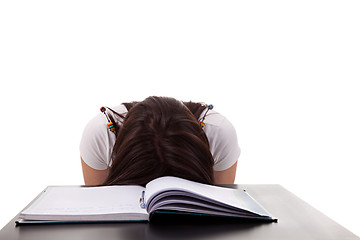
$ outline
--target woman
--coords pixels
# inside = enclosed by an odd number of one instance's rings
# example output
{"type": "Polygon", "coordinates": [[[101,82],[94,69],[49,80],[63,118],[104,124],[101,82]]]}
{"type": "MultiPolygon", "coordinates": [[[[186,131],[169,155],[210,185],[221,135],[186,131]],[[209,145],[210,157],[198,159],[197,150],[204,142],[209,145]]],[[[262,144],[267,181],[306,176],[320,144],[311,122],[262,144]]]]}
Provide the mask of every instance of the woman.
{"type": "Polygon", "coordinates": [[[218,113],[212,110],[212,105],[208,106],[191,102],[182,102],[173,98],[163,97],[148,97],[144,101],[138,102],[124,103],[112,109],[102,107],[102,112],[89,122],[85,128],[80,145],[80,151],[84,180],[86,185],[96,185],[129,184],[144,185],[153,179],[163,176],[175,176],[208,184],[229,184],[234,183],[238,158],[240,153],[235,130],[229,121],[218,113]]]}

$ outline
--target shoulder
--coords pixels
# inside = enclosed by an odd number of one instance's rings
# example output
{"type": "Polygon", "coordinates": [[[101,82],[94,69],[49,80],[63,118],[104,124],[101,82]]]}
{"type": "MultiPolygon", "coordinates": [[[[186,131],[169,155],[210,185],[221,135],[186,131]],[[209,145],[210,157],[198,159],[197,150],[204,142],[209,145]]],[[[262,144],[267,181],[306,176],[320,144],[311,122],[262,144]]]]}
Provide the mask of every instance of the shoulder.
{"type": "Polygon", "coordinates": [[[217,112],[212,110],[207,115],[204,121],[205,125],[204,130],[208,137],[225,137],[228,135],[233,135],[237,132],[236,131],[232,123],[223,115],[217,112]]]}
{"type": "MultiPolygon", "coordinates": [[[[107,126],[107,118],[103,115],[105,114],[100,112],[92,118],[87,124],[85,127],[84,131],[85,137],[93,138],[97,138],[104,135],[108,135],[103,133],[108,133],[107,126]]],[[[117,113],[122,114],[126,114],[127,110],[125,106],[123,104],[110,108],[117,113]]],[[[120,122],[120,119],[111,111],[107,110],[107,114],[111,115],[116,121],[120,122]]]]}
{"type": "MultiPolygon", "coordinates": [[[[107,124],[107,119],[104,114],[100,112],[89,121],[85,127],[83,131],[82,137],[80,143],[80,153],[83,160],[86,164],[95,169],[99,170],[103,170],[107,168],[110,164],[111,156],[112,149],[115,142],[115,135],[111,133],[108,129],[107,124]]],[[[121,104],[121,105],[111,108],[113,110],[120,114],[126,114],[127,111],[125,106],[121,104]]],[[[118,120],[110,110],[107,114],[111,114],[114,118],[114,119],[118,120]]],[[[120,119],[118,123],[120,125],[120,119]]]]}
{"type": "Polygon", "coordinates": [[[233,165],[237,161],[240,154],[240,148],[238,144],[238,139],[235,127],[233,125],[225,116],[215,111],[211,110],[208,114],[205,119],[205,125],[204,130],[207,136],[209,141],[210,149],[213,155],[215,163],[214,170],[217,171],[222,171],[227,169],[233,165]]]}

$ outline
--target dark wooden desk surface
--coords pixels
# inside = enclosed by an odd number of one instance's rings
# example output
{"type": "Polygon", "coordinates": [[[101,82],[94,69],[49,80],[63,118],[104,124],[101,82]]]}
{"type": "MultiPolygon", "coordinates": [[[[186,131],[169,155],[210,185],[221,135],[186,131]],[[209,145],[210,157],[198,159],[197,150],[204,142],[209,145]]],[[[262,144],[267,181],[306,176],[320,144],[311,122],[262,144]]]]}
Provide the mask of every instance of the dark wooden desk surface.
{"type": "Polygon", "coordinates": [[[360,238],[355,235],[309,205],[279,185],[235,185],[236,187],[247,190],[249,194],[267,209],[271,214],[279,219],[278,223],[234,222],[211,221],[207,222],[193,221],[180,222],[138,223],[102,223],[80,224],[58,224],[15,226],[16,215],[0,232],[0,240],[40,240],[45,239],[58,240],[87,239],[85,240],[100,239],[167,239],[219,239],[223,240],[232,239],[246,239],[289,240],[293,239],[306,240],[360,240],[360,238]]]}

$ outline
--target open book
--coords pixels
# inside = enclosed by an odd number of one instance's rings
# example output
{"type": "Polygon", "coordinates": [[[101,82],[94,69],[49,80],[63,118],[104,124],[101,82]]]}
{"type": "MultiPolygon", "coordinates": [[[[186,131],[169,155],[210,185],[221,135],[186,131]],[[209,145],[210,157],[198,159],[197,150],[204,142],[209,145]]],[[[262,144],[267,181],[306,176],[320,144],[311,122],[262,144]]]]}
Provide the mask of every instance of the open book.
{"type": "Polygon", "coordinates": [[[243,190],[215,186],[203,184],[175,177],[162,177],[149,182],[146,187],[129,185],[85,187],[73,186],[66,187],[62,186],[49,186],[26,208],[20,214],[17,224],[28,223],[61,222],[90,222],[95,221],[99,222],[116,221],[150,221],[153,215],[162,213],[181,214],[192,214],[206,216],[218,216],[235,218],[256,219],[267,221],[277,221],[266,210],[243,190]]]}

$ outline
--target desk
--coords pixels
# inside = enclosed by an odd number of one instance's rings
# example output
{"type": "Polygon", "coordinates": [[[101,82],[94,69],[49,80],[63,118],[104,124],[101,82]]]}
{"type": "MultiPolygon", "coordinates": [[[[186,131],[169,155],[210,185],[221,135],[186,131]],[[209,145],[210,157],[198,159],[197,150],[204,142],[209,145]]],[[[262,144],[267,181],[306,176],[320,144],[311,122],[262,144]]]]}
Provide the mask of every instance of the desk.
{"type": "Polygon", "coordinates": [[[32,225],[15,226],[16,215],[0,232],[0,240],[40,240],[45,239],[58,240],[87,239],[85,240],[100,239],[108,240],[117,239],[203,239],[209,240],[216,239],[226,240],[235,239],[245,239],[249,240],[253,239],[282,240],[298,240],[360,240],[360,238],[356,236],[297,197],[279,185],[229,185],[229,187],[244,189],[273,215],[279,219],[278,223],[234,222],[227,222],[213,221],[205,222],[176,222],[140,223],[116,223],[64,224],[32,225]]]}

